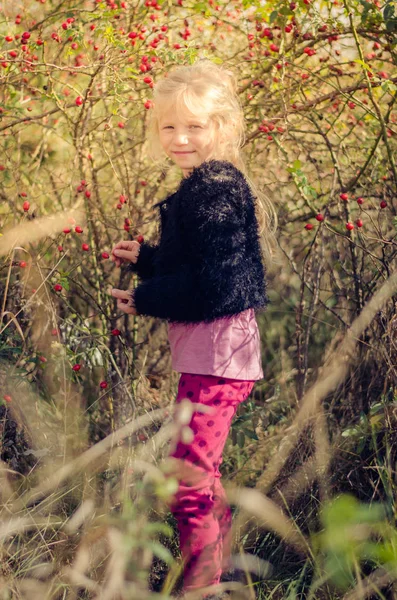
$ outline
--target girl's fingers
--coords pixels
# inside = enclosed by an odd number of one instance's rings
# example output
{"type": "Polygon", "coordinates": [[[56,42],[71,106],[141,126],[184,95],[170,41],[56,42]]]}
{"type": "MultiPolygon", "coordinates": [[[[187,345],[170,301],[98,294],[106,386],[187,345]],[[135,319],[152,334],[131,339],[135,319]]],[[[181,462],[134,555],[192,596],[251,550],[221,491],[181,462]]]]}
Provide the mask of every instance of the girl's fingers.
{"type": "Polygon", "coordinates": [[[128,250],[116,249],[115,251],[115,255],[116,257],[128,260],[130,260],[135,257],[135,254],[132,252],[128,250]]]}
{"type": "Polygon", "coordinates": [[[129,294],[128,290],[122,290],[115,288],[114,287],[111,291],[111,295],[116,298],[119,299],[124,299],[128,300],[129,298],[129,294]]]}

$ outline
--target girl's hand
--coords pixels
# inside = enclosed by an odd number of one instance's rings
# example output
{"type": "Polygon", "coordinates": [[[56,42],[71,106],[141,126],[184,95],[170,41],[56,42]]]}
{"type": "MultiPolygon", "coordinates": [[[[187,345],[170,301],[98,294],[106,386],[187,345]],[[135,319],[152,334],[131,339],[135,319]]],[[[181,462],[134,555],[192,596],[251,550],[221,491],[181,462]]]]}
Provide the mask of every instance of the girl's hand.
{"type": "Polygon", "coordinates": [[[137,261],[140,249],[140,244],[136,241],[127,240],[118,242],[113,248],[111,252],[111,260],[116,263],[116,267],[120,267],[122,263],[127,262],[131,262],[136,263],[137,261]]]}
{"type": "Polygon", "coordinates": [[[135,307],[133,296],[134,292],[133,290],[121,290],[114,287],[111,291],[111,295],[117,299],[117,308],[128,314],[138,315],[137,311],[135,307]]]}

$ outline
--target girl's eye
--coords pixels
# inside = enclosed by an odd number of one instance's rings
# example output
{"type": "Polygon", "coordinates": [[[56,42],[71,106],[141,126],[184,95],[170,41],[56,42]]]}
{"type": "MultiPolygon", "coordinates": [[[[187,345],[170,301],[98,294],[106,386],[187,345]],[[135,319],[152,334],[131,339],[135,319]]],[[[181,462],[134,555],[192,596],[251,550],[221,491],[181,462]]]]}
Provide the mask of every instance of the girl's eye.
{"type": "MultiPolygon", "coordinates": [[[[201,126],[197,125],[192,125],[189,127],[196,128],[201,128],[201,126]]],[[[164,129],[173,128],[172,126],[165,126],[164,129]]]]}

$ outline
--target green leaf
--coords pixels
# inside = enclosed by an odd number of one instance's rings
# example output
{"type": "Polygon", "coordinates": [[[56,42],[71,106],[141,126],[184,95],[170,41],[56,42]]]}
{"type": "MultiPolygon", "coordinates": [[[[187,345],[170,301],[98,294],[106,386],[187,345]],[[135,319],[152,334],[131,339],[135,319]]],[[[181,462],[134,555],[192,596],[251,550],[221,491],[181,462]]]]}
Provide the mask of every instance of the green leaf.
{"type": "Polygon", "coordinates": [[[293,167],[295,170],[299,170],[301,168],[302,164],[300,160],[298,159],[296,159],[293,163],[293,167]]]}
{"type": "Polygon", "coordinates": [[[237,443],[240,448],[243,448],[245,444],[245,436],[242,430],[239,430],[237,433],[237,443]]]}
{"type": "Polygon", "coordinates": [[[248,438],[253,440],[258,441],[259,439],[257,436],[256,432],[253,430],[243,429],[244,433],[248,438]]]}
{"type": "Polygon", "coordinates": [[[150,545],[150,549],[152,550],[153,554],[162,560],[168,565],[172,564],[174,559],[170,551],[161,544],[160,542],[152,541],[150,545]]]}
{"type": "Polygon", "coordinates": [[[355,62],[359,64],[364,67],[367,71],[371,71],[371,67],[366,63],[365,62],[360,60],[361,59],[354,59],[353,62],[355,62]]]}
{"type": "Polygon", "coordinates": [[[386,21],[393,17],[394,16],[395,8],[391,3],[388,3],[385,8],[383,12],[383,16],[385,20],[386,21]]]}
{"type": "Polygon", "coordinates": [[[278,15],[278,11],[273,11],[270,15],[269,19],[269,23],[272,23],[277,19],[278,15]]]}

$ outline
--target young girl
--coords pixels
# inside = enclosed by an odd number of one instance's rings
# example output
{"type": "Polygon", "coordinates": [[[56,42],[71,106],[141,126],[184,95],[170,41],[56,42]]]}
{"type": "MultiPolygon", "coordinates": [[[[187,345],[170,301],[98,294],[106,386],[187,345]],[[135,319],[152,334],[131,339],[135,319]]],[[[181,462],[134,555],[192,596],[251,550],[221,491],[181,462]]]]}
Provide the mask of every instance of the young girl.
{"type": "Polygon", "coordinates": [[[111,290],[120,309],[129,314],[158,317],[167,320],[173,370],[180,373],[176,403],[186,398],[207,407],[207,412],[194,412],[189,425],[194,436],[192,441],[175,440],[171,456],[180,463],[179,487],[171,507],[178,525],[181,551],[184,563],[184,591],[190,591],[219,583],[223,568],[227,568],[230,555],[231,512],[220,480],[223,449],[237,408],[249,396],[256,381],[263,378],[260,350],[260,339],[255,313],[268,305],[264,262],[271,258],[277,221],[272,204],[258,192],[253,195],[240,153],[244,138],[244,119],[237,93],[237,84],[233,74],[205,59],[190,66],[177,67],[155,85],[150,130],[152,159],[159,160],[159,150],[181,169],[183,177],[177,191],[159,203],[161,223],[160,243],[156,245],[126,241],[119,242],[112,250],[112,259],[118,267],[125,261],[141,280],[134,290],[111,290]]]}

